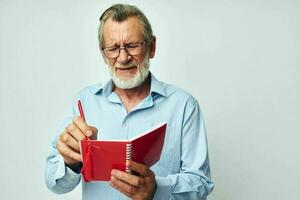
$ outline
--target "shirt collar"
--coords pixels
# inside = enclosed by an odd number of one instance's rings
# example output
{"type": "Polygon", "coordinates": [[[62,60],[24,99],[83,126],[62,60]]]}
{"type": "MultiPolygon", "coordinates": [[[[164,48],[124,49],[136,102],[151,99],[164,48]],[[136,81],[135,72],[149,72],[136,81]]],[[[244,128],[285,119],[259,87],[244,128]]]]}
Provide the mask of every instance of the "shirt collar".
{"type": "Polygon", "coordinates": [[[150,92],[151,94],[156,93],[162,96],[166,97],[167,95],[165,88],[165,87],[164,83],[158,80],[157,79],[152,73],[150,73],[151,77],[151,87],[150,92]]]}
{"type": "MultiPolygon", "coordinates": [[[[164,83],[160,82],[162,81],[157,80],[157,79],[150,71],[151,81],[151,87],[150,92],[151,96],[154,92],[155,93],[165,97],[167,96],[167,92],[166,94],[164,83]]],[[[107,97],[108,96],[111,94],[114,86],[112,79],[111,79],[104,84],[99,85],[99,87],[97,87],[95,93],[93,94],[97,95],[102,93],[103,95],[107,97]]]]}
{"type": "Polygon", "coordinates": [[[109,96],[112,92],[114,85],[112,79],[111,79],[104,84],[99,84],[99,85],[96,89],[95,93],[93,94],[97,95],[103,93],[106,97],[109,96]]]}

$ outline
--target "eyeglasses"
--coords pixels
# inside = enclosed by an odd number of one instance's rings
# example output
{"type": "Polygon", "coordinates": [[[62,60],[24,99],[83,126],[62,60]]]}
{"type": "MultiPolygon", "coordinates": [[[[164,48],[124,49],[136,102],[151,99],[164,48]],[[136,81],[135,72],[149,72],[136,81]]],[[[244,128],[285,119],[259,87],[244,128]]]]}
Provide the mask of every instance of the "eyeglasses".
{"type": "Polygon", "coordinates": [[[104,54],[107,58],[109,58],[113,59],[118,57],[120,53],[120,52],[123,48],[130,56],[134,56],[142,53],[143,49],[143,45],[147,42],[145,40],[139,43],[131,43],[124,45],[126,46],[118,47],[119,46],[106,47],[102,48],[102,50],[104,54]]]}

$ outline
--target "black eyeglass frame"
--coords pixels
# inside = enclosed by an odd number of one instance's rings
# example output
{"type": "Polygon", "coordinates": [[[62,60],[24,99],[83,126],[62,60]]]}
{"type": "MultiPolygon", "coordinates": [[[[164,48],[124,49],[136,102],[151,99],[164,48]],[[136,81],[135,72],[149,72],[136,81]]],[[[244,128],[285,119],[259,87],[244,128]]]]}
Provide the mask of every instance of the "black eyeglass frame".
{"type": "Polygon", "coordinates": [[[123,46],[118,46],[120,47],[114,46],[108,47],[104,47],[101,49],[103,53],[106,57],[110,59],[114,59],[118,57],[119,57],[121,50],[125,49],[124,50],[128,53],[127,54],[131,56],[135,56],[140,54],[142,53],[144,49],[143,47],[146,43],[146,40],[141,41],[143,42],[134,43],[130,43],[123,46]],[[135,53],[132,51],[136,50],[137,52],[135,53]],[[142,47],[140,50],[137,48],[142,47]],[[109,53],[113,54],[113,55],[113,56],[109,54],[109,53]],[[114,55],[113,53],[114,53],[116,54],[114,55]],[[116,51],[117,50],[119,51],[116,51]]]}

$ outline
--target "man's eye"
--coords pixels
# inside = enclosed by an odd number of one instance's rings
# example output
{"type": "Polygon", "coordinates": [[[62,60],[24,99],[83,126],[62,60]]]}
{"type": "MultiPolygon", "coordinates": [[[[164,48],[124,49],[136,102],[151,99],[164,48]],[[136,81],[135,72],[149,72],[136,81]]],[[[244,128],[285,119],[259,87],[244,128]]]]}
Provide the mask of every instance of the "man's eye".
{"type": "Polygon", "coordinates": [[[126,48],[135,48],[139,46],[136,44],[129,44],[131,45],[126,45],[126,48]]]}
{"type": "Polygon", "coordinates": [[[118,51],[120,49],[117,47],[114,47],[106,49],[106,51],[118,51]]]}

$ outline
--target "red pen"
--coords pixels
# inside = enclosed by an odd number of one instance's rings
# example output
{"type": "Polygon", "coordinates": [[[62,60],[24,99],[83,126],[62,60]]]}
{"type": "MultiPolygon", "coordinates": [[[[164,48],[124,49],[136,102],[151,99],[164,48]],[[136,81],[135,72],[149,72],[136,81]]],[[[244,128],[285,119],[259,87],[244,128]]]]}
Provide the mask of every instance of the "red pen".
{"type": "MultiPolygon", "coordinates": [[[[80,100],[78,100],[78,107],[80,114],[80,116],[85,122],[85,118],[83,110],[82,105],[80,100]]],[[[86,136],[86,139],[89,140],[89,137],[86,136]]]]}

